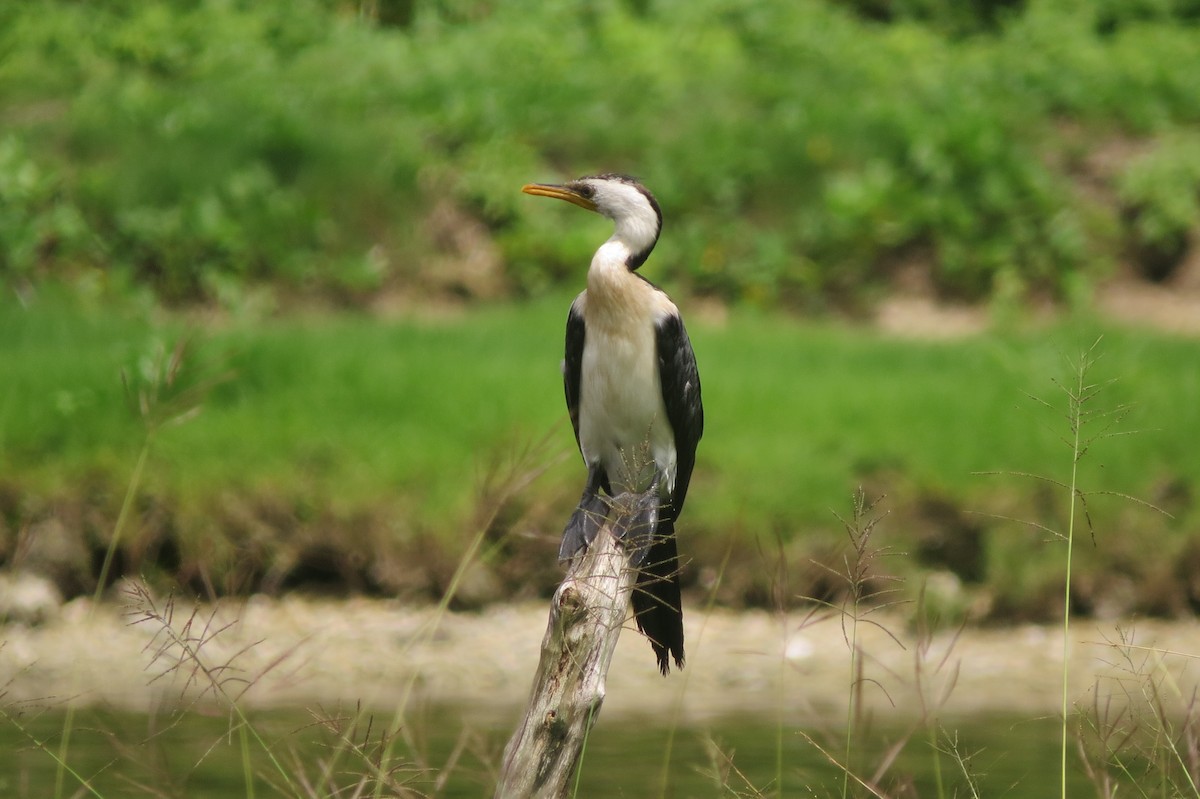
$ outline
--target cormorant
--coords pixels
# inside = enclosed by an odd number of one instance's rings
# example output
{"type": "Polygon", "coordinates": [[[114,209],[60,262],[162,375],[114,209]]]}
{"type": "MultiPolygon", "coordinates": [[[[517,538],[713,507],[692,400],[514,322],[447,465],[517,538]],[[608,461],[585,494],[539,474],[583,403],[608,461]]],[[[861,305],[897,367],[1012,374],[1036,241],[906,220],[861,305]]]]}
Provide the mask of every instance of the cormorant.
{"type": "Polygon", "coordinates": [[[637,273],[659,239],[663,215],[656,200],[638,181],[625,175],[605,174],[580,178],[561,185],[527,184],[524,193],[565,200],[613,220],[614,234],[595,252],[587,276],[587,288],[573,301],[567,320],[563,370],[566,401],[579,449],[589,473],[579,505],[565,528],[559,558],[567,560],[591,543],[608,512],[609,503],[601,494],[632,494],[636,511],[620,533],[635,544],[633,561],[641,569],[632,600],[638,627],[650,640],[663,675],[669,671],[668,653],[681,668],[685,658],[675,524],[686,496],[704,423],[699,376],[694,352],[677,307],[665,293],[637,273]]]}

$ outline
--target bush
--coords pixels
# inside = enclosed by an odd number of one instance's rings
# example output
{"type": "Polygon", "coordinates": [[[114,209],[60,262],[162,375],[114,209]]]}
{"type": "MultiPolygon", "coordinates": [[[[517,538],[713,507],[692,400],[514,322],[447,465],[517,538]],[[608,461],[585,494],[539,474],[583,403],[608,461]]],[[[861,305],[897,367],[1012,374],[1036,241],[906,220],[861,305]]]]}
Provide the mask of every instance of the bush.
{"type": "Polygon", "coordinates": [[[1200,229],[1200,136],[1182,134],[1167,139],[1158,147],[1132,160],[1119,178],[1118,186],[1126,223],[1126,241],[1133,261],[1143,274],[1153,280],[1163,280],[1169,278],[1185,257],[1189,247],[1191,232],[1200,229]]]}
{"type": "Polygon", "coordinates": [[[1190,4],[1144,0],[1133,10],[1061,0],[959,4],[920,2],[890,5],[885,25],[864,1],[854,11],[829,2],[735,4],[720,0],[564,5],[443,3],[378,5],[374,22],[340,2],[73,3],[51,0],[6,8],[0,38],[0,111],[9,122],[8,146],[42,175],[36,195],[17,200],[4,223],[8,250],[0,280],[28,275],[35,260],[46,275],[69,274],[81,256],[147,285],[170,301],[223,300],[255,282],[355,301],[392,289],[477,293],[479,284],[530,295],[577,276],[602,229],[525,201],[521,183],[615,169],[642,175],[665,207],[667,236],[655,257],[653,272],[696,291],[766,302],[851,302],[888,280],[894,263],[922,262],[942,293],[980,299],[1001,284],[1057,293],[1103,268],[1118,212],[1079,191],[1061,131],[1067,121],[1090,143],[1116,135],[1167,137],[1200,120],[1200,56],[1190,4]],[[473,252],[444,229],[446,218],[479,227],[496,250],[484,266],[504,273],[484,282],[444,278],[473,252]]]}
{"type": "Polygon", "coordinates": [[[69,264],[89,255],[91,237],[87,224],[77,207],[63,196],[61,179],[56,174],[32,159],[20,139],[10,134],[0,140],[0,272],[13,280],[29,281],[50,264],[69,264]]]}

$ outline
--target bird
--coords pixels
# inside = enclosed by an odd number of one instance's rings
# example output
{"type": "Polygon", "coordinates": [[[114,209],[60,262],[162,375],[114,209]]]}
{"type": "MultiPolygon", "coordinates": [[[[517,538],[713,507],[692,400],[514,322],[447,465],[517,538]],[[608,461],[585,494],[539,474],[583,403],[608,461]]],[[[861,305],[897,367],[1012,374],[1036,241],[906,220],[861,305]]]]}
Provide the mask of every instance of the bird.
{"type": "Polygon", "coordinates": [[[556,184],[531,183],[523,186],[523,193],[563,200],[608,218],[615,224],[612,235],[596,250],[587,273],[586,288],[573,301],[567,317],[563,376],[566,405],[588,476],[580,501],[565,527],[559,553],[560,560],[568,561],[593,542],[615,496],[632,495],[632,515],[617,532],[640,572],[631,598],[637,625],[651,643],[661,674],[669,674],[668,654],[680,669],[684,664],[684,637],[675,525],[685,501],[705,423],[697,361],[679,310],[666,293],[638,273],[659,240],[663,214],[654,196],[634,177],[608,172],[556,184]]]}

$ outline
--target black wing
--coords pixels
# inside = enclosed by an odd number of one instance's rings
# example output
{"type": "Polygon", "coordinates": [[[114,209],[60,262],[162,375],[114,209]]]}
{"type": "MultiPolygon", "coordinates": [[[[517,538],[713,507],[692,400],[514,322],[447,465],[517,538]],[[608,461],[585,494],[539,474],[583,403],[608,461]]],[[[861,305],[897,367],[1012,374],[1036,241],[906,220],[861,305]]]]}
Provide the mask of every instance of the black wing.
{"type": "Polygon", "coordinates": [[[696,448],[703,433],[704,419],[699,375],[694,353],[681,317],[677,314],[670,314],[657,325],[656,343],[662,394],[669,422],[674,433],[677,467],[674,490],[671,499],[672,517],[677,518],[685,500],[695,461],[696,448]]]}
{"type": "Polygon", "coordinates": [[[586,292],[580,294],[572,304],[567,318],[564,360],[562,366],[566,403],[578,447],[579,443],[579,423],[581,388],[581,375],[585,336],[585,329],[583,307],[586,292]]]}

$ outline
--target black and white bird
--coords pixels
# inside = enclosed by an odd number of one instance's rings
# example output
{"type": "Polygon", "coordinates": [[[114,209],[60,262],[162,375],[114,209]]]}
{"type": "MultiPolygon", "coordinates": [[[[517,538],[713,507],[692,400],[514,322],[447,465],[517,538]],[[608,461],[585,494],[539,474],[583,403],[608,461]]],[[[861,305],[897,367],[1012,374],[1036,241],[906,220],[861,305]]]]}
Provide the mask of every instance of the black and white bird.
{"type": "Polygon", "coordinates": [[[562,185],[530,184],[523,187],[525,193],[565,200],[613,220],[614,234],[595,252],[587,276],[587,287],[573,302],[568,316],[563,370],[566,401],[578,445],[589,474],[578,508],[566,525],[559,556],[567,560],[591,543],[607,513],[608,504],[601,492],[611,497],[626,493],[635,494],[635,520],[624,533],[635,537],[635,563],[641,570],[632,600],[638,627],[650,640],[663,675],[669,671],[668,653],[681,668],[685,659],[675,523],[684,503],[704,422],[696,358],[678,310],[667,295],[636,272],[656,245],[663,221],[658,203],[643,185],[624,175],[606,174],[579,178],[562,185]]]}

